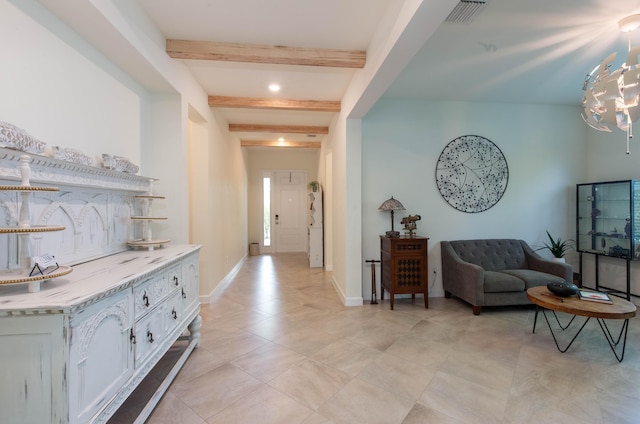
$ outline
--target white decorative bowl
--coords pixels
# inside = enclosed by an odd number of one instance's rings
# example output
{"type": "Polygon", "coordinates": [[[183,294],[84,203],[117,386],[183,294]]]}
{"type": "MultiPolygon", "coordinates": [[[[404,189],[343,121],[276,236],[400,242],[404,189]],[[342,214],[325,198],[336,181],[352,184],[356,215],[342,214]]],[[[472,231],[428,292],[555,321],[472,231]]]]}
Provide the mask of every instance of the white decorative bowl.
{"type": "Polygon", "coordinates": [[[58,146],[53,146],[51,147],[53,157],[60,160],[76,163],[86,165],[93,165],[93,159],[87,155],[86,155],[75,149],[69,148],[61,148],[58,146]]]}
{"type": "Polygon", "coordinates": [[[0,121],[0,147],[4,147],[29,153],[38,154],[43,153],[46,147],[46,143],[42,142],[31,136],[24,130],[14,125],[0,121]]]}
{"type": "Polygon", "coordinates": [[[117,170],[118,171],[127,173],[136,174],[139,170],[139,166],[134,164],[127,159],[123,157],[110,155],[111,154],[103,154],[103,167],[107,169],[117,170]]]}

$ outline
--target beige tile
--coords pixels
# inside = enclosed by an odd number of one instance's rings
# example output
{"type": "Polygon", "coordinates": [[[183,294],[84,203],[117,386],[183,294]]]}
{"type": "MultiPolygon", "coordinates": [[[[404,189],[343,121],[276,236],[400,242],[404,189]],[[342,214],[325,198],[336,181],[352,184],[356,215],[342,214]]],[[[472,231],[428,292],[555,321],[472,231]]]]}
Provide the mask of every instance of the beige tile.
{"type": "Polygon", "coordinates": [[[198,414],[206,419],[216,414],[246,395],[261,387],[264,384],[233,365],[226,364],[183,384],[172,385],[170,391],[198,414]]]}
{"type": "Polygon", "coordinates": [[[367,324],[362,326],[354,327],[352,333],[346,337],[355,342],[366,345],[377,350],[384,351],[401,337],[401,334],[396,333],[388,328],[380,325],[367,323],[367,324]]]}
{"type": "Polygon", "coordinates": [[[310,360],[305,360],[289,369],[268,384],[281,392],[290,396],[313,410],[317,410],[326,400],[330,398],[348,382],[349,378],[348,374],[318,362],[310,360]]]}
{"type": "Polygon", "coordinates": [[[335,424],[330,420],[317,413],[313,413],[312,415],[303,422],[303,424],[335,424]]]}
{"type": "Polygon", "coordinates": [[[208,372],[226,363],[225,359],[213,354],[205,349],[196,348],[191,354],[174,381],[177,384],[183,384],[208,372]]]}
{"type": "Polygon", "coordinates": [[[348,374],[353,377],[359,373],[379,356],[381,352],[363,345],[352,342],[346,339],[341,339],[328,345],[310,357],[313,359],[333,367],[348,374]]]}
{"type": "Polygon", "coordinates": [[[264,382],[267,382],[280,375],[289,368],[305,359],[305,356],[299,354],[292,350],[273,343],[268,343],[252,351],[233,360],[232,364],[242,369],[248,373],[264,382]]]}
{"type": "Polygon", "coordinates": [[[451,354],[452,350],[452,344],[448,343],[445,344],[409,335],[404,335],[399,338],[390,346],[385,351],[387,354],[401,358],[411,363],[421,363],[426,366],[433,368],[438,367],[447,361],[451,354]]]}
{"type": "Polygon", "coordinates": [[[161,402],[156,408],[146,422],[148,424],[174,424],[178,423],[185,424],[201,424],[206,422],[203,419],[177,397],[171,393],[166,393],[161,402]]]}
{"type": "MultiPolygon", "coordinates": [[[[329,272],[309,268],[305,254],[282,254],[249,257],[233,279],[220,292],[210,305],[202,305],[202,347],[196,349],[155,411],[150,422],[198,424],[205,420],[243,424],[270,422],[300,422],[305,424],[376,423],[394,424],[485,423],[514,424],[552,422],[594,424],[640,422],[640,316],[631,320],[625,361],[617,363],[596,322],[589,322],[570,350],[564,354],[558,352],[544,321],[539,318],[536,333],[532,335],[533,307],[486,308],[479,317],[472,314],[470,306],[456,299],[430,298],[429,310],[423,307],[422,298],[401,300],[392,312],[388,302],[345,308],[336,296],[329,272]]],[[[121,415],[128,423],[153,390],[153,384],[142,383],[131,399],[134,404],[121,415]]],[[[179,350],[172,350],[149,382],[158,381],[179,350]]]]}
{"type": "Polygon", "coordinates": [[[419,399],[420,403],[428,407],[461,420],[480,423],[495,423],[501,420],[505,411],[508,398],[507,393],[484,386],[459,377],[441,372],[437,372],[419,399]]]}
{"type": "Polygon", "coordinates": [[[417,403],[402,422],[402,424],[423,424],[427,423],[432,424],[462,424],[463,421],[453,418],[439,411],[434,410],[417,403]]]}
{"type": "Polygon", "coordinates": [[[413,407],[414,402],[401,398],[386,390],[356,378],[349,383],[318,410],[320,414],[327,417],[337,424],[400,424],[413,407]]]}
{"type": "Polygon", "coordinates": [[[287,396],[268,386],[263,386],[240,399],[214,416],[207,420],[208,424],[250,423],[271,424],[298,424],[303,422],[314,412],[306,407],[287,396]]]}
{"type": "Polygon", "coordinates": [[[508,392],[513,382],[516,367],[517,353],[512,360],[504,360],[500,356],[485,352],[480,354],[475,353],[474,350],[466,346],[452,351],[448,359],[440,366],[439,370],[446,373],[501,391],[508,392]]]}
{"type": "Polygon", "coordinates": [[[436,372],[437,368],[430,368],[424,365],[420,362],[414,363],[400,359],[395,356],[384,353],[377,357],[375,361],[367,366],[359,375],[359,378],[367,382],[390,391],[401,397],[414,401],[418,399],[436,372]]]}
{"type": "Polygon", "coordinates": [[[333,334],[314,328],[307,327],[305,328],[301,328],[288,332],[276,338],[273,342],[289,348],[301,354],[309,356],[319,351],[340,338],[333,334]]]}
{"type": "Polygon", "coordinates": [[[232,360],[261,346],[269,342],[268,340],[246,331],[237,328],[235,331],[227,331],[219,334],[215,337],[209,337],[209,335],[203,335],[200,348],[205,349],[218,356],[228,360],[232,360]]]}

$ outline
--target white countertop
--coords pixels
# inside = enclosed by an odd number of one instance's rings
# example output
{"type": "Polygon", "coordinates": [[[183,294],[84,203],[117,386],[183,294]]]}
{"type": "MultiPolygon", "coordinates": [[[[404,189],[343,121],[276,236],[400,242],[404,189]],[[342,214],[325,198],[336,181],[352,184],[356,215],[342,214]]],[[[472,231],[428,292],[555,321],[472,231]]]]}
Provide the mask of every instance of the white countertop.
{"type": "Polygon", "coordinates": [[[42,313],[64,313],[97,301],[121,287],[144,279],[152,272],[170,264],[176,260],[200,249],[200,245],[168,245],[151,251],[145,250],[129,250],[73,266],[73,271],[68,275],[41,283],[41,288],[39,292],[31,293],[27,291],[27,284],[0,285],[0,315],[28,315],[42,313]]]}

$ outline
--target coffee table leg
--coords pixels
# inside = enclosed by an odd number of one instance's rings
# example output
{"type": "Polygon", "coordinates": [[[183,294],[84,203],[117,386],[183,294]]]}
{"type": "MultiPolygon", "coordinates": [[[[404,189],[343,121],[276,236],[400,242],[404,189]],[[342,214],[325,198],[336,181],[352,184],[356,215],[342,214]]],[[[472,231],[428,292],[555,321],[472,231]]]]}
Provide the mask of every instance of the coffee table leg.
{"type": "Polygon", "coordinates": [[[604,319],[598,318],[597,320],[610,347],[616,358],[618,362],[622,362],[625,352],[629,320],[625,319],[620,331],[617,340],[614,340],[613,336],[610,331],[604,319]],[[619,356],[615,349],[621,341],[622,339],[622,346],[621,355],[619,356]]]}
{"type": "Polygon", "coordinates": [[[532,333],[535,334],[536,325],[539,311],[540,307],[537,305],[536,304],[536,309],[534,317],[533,329],[532,333]]]}
{"type": "MultiPolygon", "coordinates": [[[[561,353],[565,353],[571,346],[583,329],[588,321],[591,319],[588,316],[577,332],[573,337],[568,344],[564,349],[560,348],[560,347],[555,334],[552,328],[548,319],[544,307],[542,310],[544,317],[552,336],[557,348],[561,353]]],[[[571,320],[568,325],[563,328],[562,326],[560,327],[563,331],[574,321],[575,315],[571,320]]],[[[557,315],[556,318],[557,320],[557,315]]]]}

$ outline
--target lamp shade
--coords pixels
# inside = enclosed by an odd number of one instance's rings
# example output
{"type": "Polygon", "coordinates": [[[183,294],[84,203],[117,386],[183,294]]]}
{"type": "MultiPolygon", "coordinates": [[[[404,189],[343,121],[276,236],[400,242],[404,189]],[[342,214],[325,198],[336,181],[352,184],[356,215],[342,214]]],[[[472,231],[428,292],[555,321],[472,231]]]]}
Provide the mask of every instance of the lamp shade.
{"type": "Polygon", "coordinates": [[[383,202],[378,209],[382,211],[390,211],[401,210],[405,210],[405,208],[400,201],[397,200],[392,197],[391,198],[383,202]]]}

